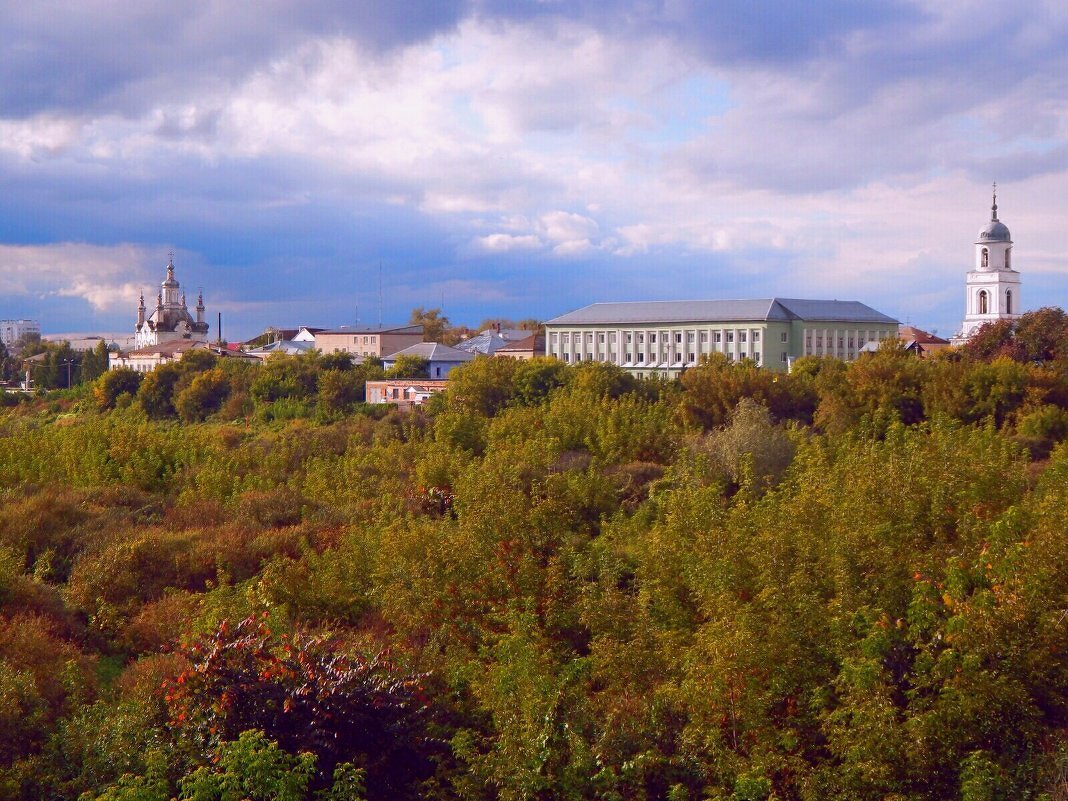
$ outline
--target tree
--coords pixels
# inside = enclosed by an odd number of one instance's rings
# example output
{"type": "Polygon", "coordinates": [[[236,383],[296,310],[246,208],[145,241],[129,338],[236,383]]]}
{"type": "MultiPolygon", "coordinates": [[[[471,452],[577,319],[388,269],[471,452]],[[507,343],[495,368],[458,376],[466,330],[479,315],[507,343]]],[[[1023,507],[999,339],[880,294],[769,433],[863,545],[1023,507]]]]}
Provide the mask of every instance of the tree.
{"type": "Polygon", "coordinates": [[[84,352],[81,356],[81,361],[78,371],[78,383],[93,381],[109,369],[109,351],[106,343],[102,339],[93,350],[84,352]]]}
{"type": "Polygon", "coordinates": [[[113,408],[120,397],[124,395],[133,396],[137,393],[143,377],[141,373],[127,368],[122,368],[109,371],[98,378],[93,389],[93,396],[99,409],[104,410],[113,408]]]}
{"type": "Polygon", "coordinates": [[[175,416],[174,395],[176,387],[182,375],[180,364],[171,362],[161,365],[155,370],[145,376],[138,391],[138,402],[149,417],[160,419],[175,416]]]}
{"type": "Polygon", "coordinates": [[[523,361],[515,370],[513,377],[514,400],[525,405],[537,405],[547,398],[552,391],[566,383],[569,375],[569,367],[557,359],[548,357],[538,357],[523,361]]]}
{"type": "Polygon", "coordinates": [[[414,355],[401,355],[395,361],[392,367],[385,372],[385,378],[390,379],[425,379],[429,377],[429,360],[423,357],[414,355]]]}
{"type": "Polygon", "coordinates": [[[518,368],[518,362],[512,359],[485,357],[481,357],[455,368],[450,372],[449,379],[448,397],[451,405],[470,413],[475,413],[491,418],[510,401],[515,390],[512,381],[514,375],[518,368]]]}
{"type": "Polygon", "coordinates": [[[1068,315],[1062,309],[1054,307],[1045,307],[1034,311],[1024,313],[1015,324],[1014,339],[1014,358],[1020,361],[1037,362],[1068,361],[1068,315]]]}
{"type": "Polygon", "coordinates": [[[264,619],[250,617],[232,627],[224,621],[212,636],[201,639],[184,652],[191,666],[168,684],[165,696],[172,724],[196,742],[211,740],[230,741],[255,728],[289,754],[308,752],[316,756],[317,785],[324,786],[341,763],[350,762],[366,771],[368,796],[372,798],[415,798],[416,782],[429,774],[431,745],[425,731],[427,712],[418,676],[404,675],[385,653],[366,655],[344,647],[337,639],[295,631],[291,635],[274,633],[264,619]]]}
{"type": "Polygon", "coordinates": [[[185,422],[199,422],[220,409],[229,392],[229,384],[225,375],[220,369],[216,368],[196,375],[188,386],[177,394],[174,400],[174,406],[180,418],[185,422]]]}
{"type": "Polygon", "coordinates": [[[423,325],[424,341],[444,343],[450,326],[450,320],[444,316],[439,308],[426,309],[422,307],[416,307],[411,312],[409,319],[409,325],[423,325]]]}

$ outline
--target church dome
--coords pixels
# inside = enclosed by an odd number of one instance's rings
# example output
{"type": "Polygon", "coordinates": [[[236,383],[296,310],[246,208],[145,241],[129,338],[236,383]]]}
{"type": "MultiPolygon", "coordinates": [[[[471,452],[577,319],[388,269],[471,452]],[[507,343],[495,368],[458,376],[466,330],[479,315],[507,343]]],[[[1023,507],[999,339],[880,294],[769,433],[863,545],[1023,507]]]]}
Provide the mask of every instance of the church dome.
{"type": "Polygon", "coordinates": [[[991,212],[991,219],[984,228],[979,231],[977,243],[998,242],[1011,242],[1011,236],[1008,227],[998,219],[997,213],[998,209],[996,201],[996,183],[991,212]]]}
{"type": "Polygon", "coordinates": [[[167,274],[166,278],[161,285],[162,289],[176,289],[180,286],[174,275],[174,271],[173,258],[168,262],[167,269],[167,274]]]}
{"type": "Polygon", "coordinates": [[[981,242],[1007,242],[1011,241],[1010,231],[1006,225],[995,218],[990,221],[978,234],[978,240],[981,242]]]}

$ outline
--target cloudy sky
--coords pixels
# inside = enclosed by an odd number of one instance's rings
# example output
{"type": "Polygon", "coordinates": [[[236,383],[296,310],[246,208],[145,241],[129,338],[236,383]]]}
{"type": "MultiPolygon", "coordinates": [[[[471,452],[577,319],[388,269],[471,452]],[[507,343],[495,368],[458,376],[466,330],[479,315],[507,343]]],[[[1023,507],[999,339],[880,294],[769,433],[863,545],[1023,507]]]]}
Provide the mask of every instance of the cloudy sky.
{"type": "Polygon", "coordinates": [[[138,0],[0,2],[0,317],[33,317],[51,332],[131,329],[139,290],[153,298],[171,250],[184,287],[203,288],[212,322],[221,311],[229,338],[252,336],[266,325],[405,321],[412,306],[441,306],[453,321],[474,324],[488,316],[548,318],[596,300],[788,296],[856,299],[929,329],[952,333],[963,315],[963,283],[977,231],[989,217],[991,181],[998,181],[1000,216],[1012,229],[1025,306],[1068,305],[1068,5],[1061,0],[1011,2],[848,0],[597,0],[323,0],[242,2],[138,0]]]}

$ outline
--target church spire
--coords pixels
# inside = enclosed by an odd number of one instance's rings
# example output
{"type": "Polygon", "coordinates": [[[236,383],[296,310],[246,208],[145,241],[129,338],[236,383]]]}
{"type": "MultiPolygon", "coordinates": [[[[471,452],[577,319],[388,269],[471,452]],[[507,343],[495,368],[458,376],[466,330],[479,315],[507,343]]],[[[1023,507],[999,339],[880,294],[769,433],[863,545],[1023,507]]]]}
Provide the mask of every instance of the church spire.
{"type": "Polygon", "coordinates": [[[996,180],[993,184],[993,193],[992,212],[991,221],[994,222],[998,221],[997,210],[997,185],[996,180]]]}

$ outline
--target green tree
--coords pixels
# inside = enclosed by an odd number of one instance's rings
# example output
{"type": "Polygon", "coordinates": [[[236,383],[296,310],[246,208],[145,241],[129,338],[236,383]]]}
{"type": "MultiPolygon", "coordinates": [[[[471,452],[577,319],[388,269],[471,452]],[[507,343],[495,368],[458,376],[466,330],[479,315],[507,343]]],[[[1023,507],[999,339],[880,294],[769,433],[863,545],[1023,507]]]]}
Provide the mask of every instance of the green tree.
{"type": "Polygon", "coordinates": [[[174,407],[179,417],[185,422],[196,422],[201,421],[219,410],[229,394],[230,388],[228,380],[222,370],[216,368],[196,375],[188,386],[177,393],[174,399],[174,407]]]}
{"type": "Polygon", "coordinates": [[[109,351],[106,343],[102,339],[95,348],[82,354],[78,370],[78,383],[92,382],[109,369],[109,351]]]}
{"type": "Polygon", "coordinates": [[[182,375],[182,369],[179,363],[172,362],[161,365],[150,373],[146,374],[141,384],[137,395],[139,403],[149,417],[157,419],[162,419],[176,416],[177,412],[174,405],[174,398],[175,390],[182,375]]]}
{"type": "Polygon", "coordinates": [[[392,367],[385,372],[385,379],[402,379],[406,378],[419,379],[425,379],[429,377],[429,360],[421,356],[409,355],[401,355],[395,361],[392,367]]]}
{"type": "Polygon", "coordinates": [[[93,389],[93,396],[99,409],[104,410],[113,408],[120,397],[124,395],[135,396],[137,393],[143,378],[142,374],[127,368],[120,368],[107,372],[98,378],[93,389]]]}
{"type": "Polygon", "coordinates": [[[411,312],[409,318],[409,325],[422,325],[424,341],[431,342],[445,343],[450,329],[450,320],[444,316],[440,308],[432,308],[416,307],[411,312]]]}

